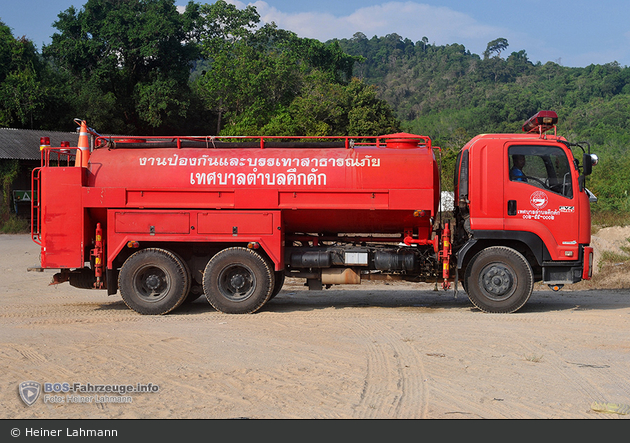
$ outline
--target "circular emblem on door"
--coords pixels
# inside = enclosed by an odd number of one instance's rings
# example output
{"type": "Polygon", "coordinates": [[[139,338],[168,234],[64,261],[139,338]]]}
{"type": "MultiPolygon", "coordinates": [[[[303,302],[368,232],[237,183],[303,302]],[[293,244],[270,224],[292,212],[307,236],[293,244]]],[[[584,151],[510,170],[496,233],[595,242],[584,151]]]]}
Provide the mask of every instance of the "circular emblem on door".
{"type": "Polygon", "coordinates": [[[530,197],[530,202],[533,207],[537,209],[542,209],[546,207],[548,203],[548,198],[546,194],[542,191],[535,191],[530,197]]]}

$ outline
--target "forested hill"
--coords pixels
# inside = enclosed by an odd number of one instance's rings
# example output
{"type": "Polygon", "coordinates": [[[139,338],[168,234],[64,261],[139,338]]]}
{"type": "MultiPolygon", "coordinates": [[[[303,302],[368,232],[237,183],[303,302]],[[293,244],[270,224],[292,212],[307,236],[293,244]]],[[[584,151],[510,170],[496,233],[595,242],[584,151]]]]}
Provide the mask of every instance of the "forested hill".
{"type": "Polygon", "coordinates": [[[628,193],[630,186],[630,67],[623,67],[615,62],[578,68],[565,67],[553,62],[534,63],[529,60],[525,49],[509,52],[507,40],[500,38],[489,43],[483,55],[473,54],[460,44],[440,46],[428,44],[427,38],[415,43],[396,34],[370,38],[358,32],[350,39],[337,40],[343,50],[350,55],[363,57],[363,61],[355,64],[354,75],[367,83],[376,85],[379,96],[391,105],[406,131],[431,136],[437,144],[448,150],[459,149],[469,139],[478,133],[519,131],[523,122],[538,111],[548,109],[556,111],[559,116],[558,132],[574,142],[587,141],[601,160],[588,184],[600,197],[595,209],[630,211],[628,193]]]}
{"type": "Polygon", "coordinates": [[[74,117],[81,117],[101,133],[136,135],[150,134],[225,135],[380,135],[403,130],[430,136],[442,150],[444,185],[452,184],[451,171],[457,151],[471,138],[479,133],[520,131],[522,123],[538,110],[555,110],[559,116],[559,132],[573,142],[587,141],[602,160],[586,184],[600,199],[594,210],[630,213],[630,127],[630,68],[613,63],[571,69],[555,63],[531,63],[524,48],[513,51],[504,37],[489,42],[483,55],[472,54],[462,45],[429,45],[427,37],[415,43],[396,34],[369,38],[359,32],[349,39],[326,42],[303,38],[272,23],[263,25],[254,4],[241,9],[223,0],[209,4],[190,1],[182,13],[171,0],[113,2],[86,0],[82,8],[71,7],[57,15],[51,42],[39,52],[27,37],[16,37],[0,19],[0,126],[16,128],[74,130],[74,117]]]}

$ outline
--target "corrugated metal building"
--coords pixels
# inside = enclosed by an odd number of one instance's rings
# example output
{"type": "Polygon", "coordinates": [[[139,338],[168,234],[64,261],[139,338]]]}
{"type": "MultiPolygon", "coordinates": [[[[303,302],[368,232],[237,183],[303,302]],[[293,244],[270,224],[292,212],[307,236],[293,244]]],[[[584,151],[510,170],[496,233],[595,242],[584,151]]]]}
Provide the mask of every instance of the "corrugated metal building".
{"type": "MultiPolygon", "coordinates": [[[[16,212],[21,217],[30,219],[30,205],[31,173],[32,169],[40,165],[40,137],[49,137],[51,141],[51,146],[60,146],[62,141],[69,141],[71,146],[76,146],[78,141],[78,133],[40,130],[0,128],[0,165],[17,160],[20,166],[18,175],[12,184],[10,205],[12,212],[16,212]]],[[[3,195],[0,191],[0,204],[4,206],[3,195]]]]}
{"type": "Polygon", "coordinates": [[[0,159],[35,160],[39,163],[40,157],[40,153],[39,146],[41,137],[49,137],[51,141],[51,146],[60,146],[61,141],[69,141],[71,146],[76,146],[78,139],[78,133],[40,130],[15,129],[9,128],[0,128],[0,159]]]}

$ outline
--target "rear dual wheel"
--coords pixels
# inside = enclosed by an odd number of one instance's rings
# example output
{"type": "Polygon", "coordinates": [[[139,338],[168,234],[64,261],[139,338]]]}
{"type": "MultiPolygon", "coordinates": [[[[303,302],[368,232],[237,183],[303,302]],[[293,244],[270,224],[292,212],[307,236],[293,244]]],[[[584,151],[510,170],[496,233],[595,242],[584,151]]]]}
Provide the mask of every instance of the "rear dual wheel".
{"type": "Polygon", "coordinates": [[[203,278],[203,288],[209,303],[217,310],[224,313],[240,314],[253,313],[262,307],[272,296],[275,286],[275,274],[271,264],[259,254],[249,249],[238,247],[233,247],[222,250],[212,257],[206,266],[203,278]]]}
{"type": "Polygon", "coordinates": [[[189,293],[191,284],[190,273],[186,264],[178,255],[165,249],[153,248],[148,248],[136,252],[124,262],[119,275],[119,287],[123,300],[128,307],[141,314],[154,315],[166,314],[179,306],[189,293]]]}

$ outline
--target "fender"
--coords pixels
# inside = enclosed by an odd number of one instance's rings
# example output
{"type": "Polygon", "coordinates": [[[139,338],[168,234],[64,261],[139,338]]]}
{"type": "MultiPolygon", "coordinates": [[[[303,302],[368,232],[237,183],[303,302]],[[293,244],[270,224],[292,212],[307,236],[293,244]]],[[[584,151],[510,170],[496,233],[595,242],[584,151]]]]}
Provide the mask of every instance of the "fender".
{"type": "Polygon", "coordinates": [[[493,240],[494,244],[498,240],[505,242],[517,242],[525,244],[531,251],[535,257],[538,265],[542,266],[544,261],[550,261],[551,257],[547,248],[539,236],[531,232],[523,231],[477,230],[479,231],[473,231],[473,235],[457,253],[457,268],[461,270],[464,260],[472,248],[481,240],[493,240]]]}

